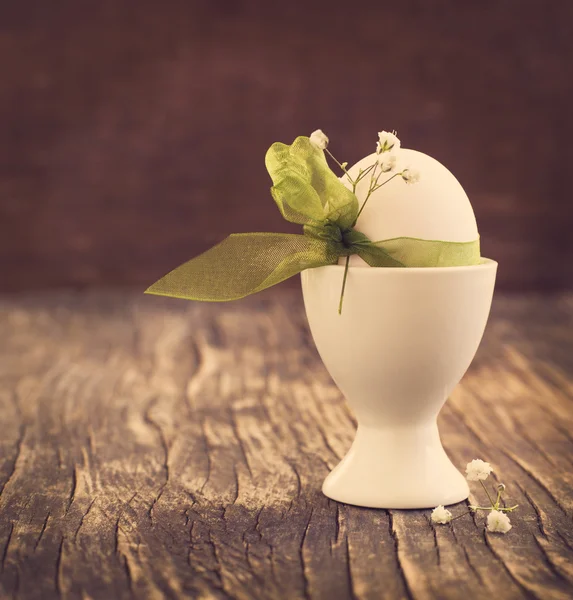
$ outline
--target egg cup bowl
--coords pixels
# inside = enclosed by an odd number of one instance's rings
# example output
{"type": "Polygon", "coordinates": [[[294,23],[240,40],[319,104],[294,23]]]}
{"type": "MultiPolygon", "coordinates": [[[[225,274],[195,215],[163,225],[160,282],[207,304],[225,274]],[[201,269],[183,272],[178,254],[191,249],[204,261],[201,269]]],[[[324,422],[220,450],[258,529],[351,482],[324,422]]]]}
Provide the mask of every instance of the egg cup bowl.
{"type": "Polygon", "coordinates": [[[338,311],[344,267],[335,264],[301,272],[303,298],[311,332],[319,353],[328,371],[355,413],[358,425],[355,439],[348,453],[323,482],[323,494],[337,501],[374,508],[419,509],[451,504],[467,499],[469,491],[466,480],[454,466],[443,449],[437,426],[437,416],[449,395],[467,370],[481,341],[490,310],[497,268],[496,261],[483,258],[481,264],[472,266],[424,268],[381,268],[349,267],[341,315],[338,311]]]}

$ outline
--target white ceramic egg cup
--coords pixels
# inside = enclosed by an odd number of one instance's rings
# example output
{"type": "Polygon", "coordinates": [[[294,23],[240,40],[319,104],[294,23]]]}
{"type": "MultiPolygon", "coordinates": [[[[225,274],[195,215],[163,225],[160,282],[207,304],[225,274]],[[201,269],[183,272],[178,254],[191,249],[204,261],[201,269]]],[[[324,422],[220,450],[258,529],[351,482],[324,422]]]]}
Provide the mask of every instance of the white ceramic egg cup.
{"type": "Polygon", "coordinates": [[[342,313],[338,311],[344,267],[339,264],[302,271],[302,285],[305,307],[312,334],[322,360],[356,415],[358,426],[355,439],[348,453],[324,481],[323,494],[337,501],[366,507],[404,509],[427,508],[459,502],[467,498],[469,492],[466,480],[454,466],[442,447],[436,421],[440,409],[471,363],[482,337],[490,310],[498,263],[485,258],[479,266],[423,268],[377,268],[349,267],[342,313]]]}

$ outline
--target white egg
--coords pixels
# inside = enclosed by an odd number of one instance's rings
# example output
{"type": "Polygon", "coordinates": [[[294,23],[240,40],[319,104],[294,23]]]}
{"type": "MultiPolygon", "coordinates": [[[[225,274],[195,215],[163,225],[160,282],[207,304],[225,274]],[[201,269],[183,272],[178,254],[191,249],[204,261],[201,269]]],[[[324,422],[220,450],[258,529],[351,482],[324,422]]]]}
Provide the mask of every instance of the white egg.
{"type": "MultiPolygon", "coordinates": [[[[417,183],[408,184],[399,176],[395,177],[386,184],[372,193],[356,224],[356,229],[369,237],[373,241],[402,237],[406,237],[457,242],[466,242],[475,240],[479,237],[475,216],[467,195],[459,182],[449,170],[435,159],[423,153],[409,149],[399,149],[396,153],[397,165],[391,172],[382,174],[378,183],[382,183],[406,168],[416,169],[421,176],[417,183]]],[[[377,160],[378,155],[374,153],[364,158],[349,169],[350,176],[356,180],[360,169],[365,170],[377,160]]],[[[356,194],[361,207],[365,199],[370,185],[370,175],[366,175],[358,184],[356,194]]],[[[352,256],[350,264],[354,266],[368,266],[358,256],[352,256]]],[[[353,188],[345,175],[341,180],[349,189],[353,188]]]]}

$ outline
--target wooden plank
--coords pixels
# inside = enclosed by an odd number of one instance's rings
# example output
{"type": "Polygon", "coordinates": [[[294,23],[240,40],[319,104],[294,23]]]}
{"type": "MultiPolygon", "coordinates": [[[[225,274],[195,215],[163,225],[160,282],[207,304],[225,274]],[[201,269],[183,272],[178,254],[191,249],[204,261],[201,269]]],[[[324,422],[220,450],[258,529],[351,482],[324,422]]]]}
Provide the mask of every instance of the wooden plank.
{"type": "MultiPolygon", "coordinates": [[[[432,526],[428,511],[373,510],[337,504],[320,494],[321,481],[351,445],[355,420],[320,362],[308,331],[299,293],[275,290],[232,305],[205,305],[118,293],[60,293],[0,298],[0,597],[27,598],[321,598],[392,599],[522,598],[565,599],[573,595],[573,367],[573,297],[498,297],[479,355],[439,417],[443,441],[457,467],[478,456],[494,464],[494,479],[506,483],[508,501],[521,504],[507,537],[485,533],[483,515],[461,517],[449,526],[432,526]]],[[[451,509],[457,515],[468,509],[465,502],[451,509]]]]}

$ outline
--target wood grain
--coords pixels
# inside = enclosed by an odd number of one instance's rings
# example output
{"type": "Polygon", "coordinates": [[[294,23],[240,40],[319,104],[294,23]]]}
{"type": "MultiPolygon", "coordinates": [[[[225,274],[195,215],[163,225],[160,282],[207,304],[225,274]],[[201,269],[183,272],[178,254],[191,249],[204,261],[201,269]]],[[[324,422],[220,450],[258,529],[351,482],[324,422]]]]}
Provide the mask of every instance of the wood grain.
{"type": "Polygon", "coordinates": [[[405,0],[401,2],[362,0],[357,16],[332,0],[265,2],[258,0],[58,0],[0,1],[0,249],[1,291],[34,290],[57,286],[148,285],[167,272],[235,231],[299,231],[283,222],[269,194],[270,180],[264,168],[264,154],[273,141],[288,142],[321,126],[331,137],[333,153],[352,164],[373,150],[377,130],[397,128],[404,145],[435,156],[454,173],[467,191],[476,212],[484,254],[500,261],[499,288],[522,290],[573,289],[573,190],[569,167],[573,162],[573,76],[573,3],[569,0],[517,0],[466,2],[455,0],[405,0]]]}
{"type": "MultiPolygon", "coordinates": [[[[0,597],[23,599],[79,598],[326,599],[434,599],[529,598],[567,600],[573,593],[573,296],[497,297],[486,336],[470,370],[442,412],[440,426],[445,447],[458,468],[476,456],[493,463],[496,479],[506,483],[508,501],[521,506],[512,516],[513,530],[506,536],[485,533],[483,516],[466,516],[447,526],[432,526],[428,511],[371,510],[338,504],[320,494],[321,481],[348,449],[354,434],[354,419],[318,358],[305,321],[299,293],[274,290],[231,305],[194,304],[127,293],[57,293],[3,297],[0,306],[0,597]]],[[[467,510],[464,502],[451,510],[457,515],[467,510]]]]}

